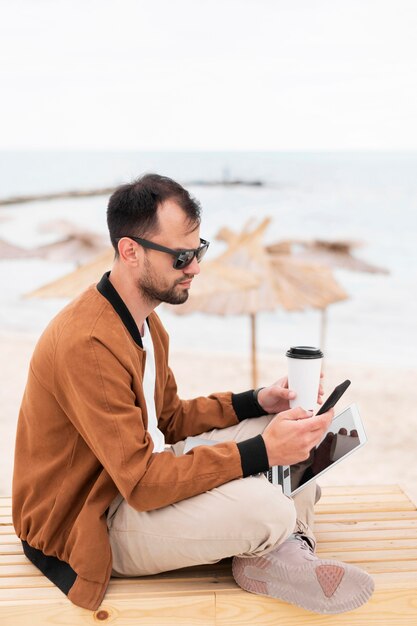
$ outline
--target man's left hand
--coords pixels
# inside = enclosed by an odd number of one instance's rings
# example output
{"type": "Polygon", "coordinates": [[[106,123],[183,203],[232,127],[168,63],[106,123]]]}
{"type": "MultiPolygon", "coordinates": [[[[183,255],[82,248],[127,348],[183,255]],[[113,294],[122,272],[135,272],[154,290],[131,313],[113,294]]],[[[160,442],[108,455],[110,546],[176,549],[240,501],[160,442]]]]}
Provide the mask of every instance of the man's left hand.
{"type": "MultiPolygon", "coordinates": [[[[296,393],[288,389],[288,377],[283,377],[271,385],[260,390],[257,398],[258,402],[265,411],[266,414],[275,414],[289,409],[289,400],[296,397],[296,393]]],[[[322,384],[320,382],[318,393],[317,403],[321,405],[323,402],[323,396],[324,392],[322,384]]],[[[323,373],[321,373],[320,378],[323,379],[323,373]]]]}

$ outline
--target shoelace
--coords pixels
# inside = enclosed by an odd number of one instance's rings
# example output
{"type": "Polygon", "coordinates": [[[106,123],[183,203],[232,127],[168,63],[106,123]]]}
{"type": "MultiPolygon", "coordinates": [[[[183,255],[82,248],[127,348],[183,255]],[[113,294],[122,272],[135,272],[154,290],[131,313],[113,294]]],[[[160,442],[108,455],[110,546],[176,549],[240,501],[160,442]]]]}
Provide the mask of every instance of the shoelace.
{"type": "Polygon", "coordinates": [[[301,549],[305,550],[311,553],[312,554],[314,554],[314,551],[307,539],[300,534],[298,533],[294,533],[290,536],[289,540],[295,540],[301,543],[301,549]]]}

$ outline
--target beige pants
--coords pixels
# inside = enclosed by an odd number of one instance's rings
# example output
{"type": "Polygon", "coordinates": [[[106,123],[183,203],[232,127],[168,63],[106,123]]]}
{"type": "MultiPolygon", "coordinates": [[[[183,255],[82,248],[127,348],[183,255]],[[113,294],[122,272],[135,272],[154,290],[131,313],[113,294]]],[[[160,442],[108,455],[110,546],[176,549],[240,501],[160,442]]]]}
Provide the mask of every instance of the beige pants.
{"type": "MultiPolygon", "coordinates": [[[[272,485],[262,474],[232,481],[204,493],[157,510],[140,512],[132,508],[121,496],[113,502],[108,514],[108,528],[113,557],[113,576],[143,576],[195,565],[214,563],[224,558],[234,556],[256,556],[266,553],[281,543],[295,530],[301,531],[312,539],[313,511],[317,488],[313,482],[292,499],[283,495],[281,487],[272,485]]],[[[201,434],[205,439],[240,441],[261,434],[272,417],[266,416],[242,421],[238,425],[201,434]]],[[[176,456],[182,454],[185,442],[180,442],[171,447],[176,456]]]]}

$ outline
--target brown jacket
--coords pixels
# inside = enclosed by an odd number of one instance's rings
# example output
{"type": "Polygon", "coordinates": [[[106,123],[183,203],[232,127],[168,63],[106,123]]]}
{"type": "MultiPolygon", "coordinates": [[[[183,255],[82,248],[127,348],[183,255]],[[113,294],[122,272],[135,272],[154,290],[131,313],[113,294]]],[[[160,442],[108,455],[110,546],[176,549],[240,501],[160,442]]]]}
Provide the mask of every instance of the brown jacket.
{"type": "MultiPolygon", "coordinates": [[[[111,573],[112,561],[106,521],[108,507],[119,491],[131,506],[139,511],[156,509],[204,492],[231,480],[267,469],[267,460],[262,438],[258,437],[239,444],[232,442],[197,448],[185,455],[176,458],[170,451],[153,454],[153,443],[147,430],[147,414],[142,382],[146,356],[134,320],[105,274],[99,285],[90,288],[60,312],[45,330],[34,351],[18,421],[13,486],[13,522],[26,554],[75,604],[94,610],[101,604],[111,573]]],[[[213,428],[224,428],[261,411],[250,401],[250,392],[234,395],[229,392],[185,401],[179,399],[174,377],[168,365],[168,337],[156,313],[151,313],[148,322],[154,345],[156,368],[155,402],[159,428],[164,432],[168,444],[213,428]]]]}

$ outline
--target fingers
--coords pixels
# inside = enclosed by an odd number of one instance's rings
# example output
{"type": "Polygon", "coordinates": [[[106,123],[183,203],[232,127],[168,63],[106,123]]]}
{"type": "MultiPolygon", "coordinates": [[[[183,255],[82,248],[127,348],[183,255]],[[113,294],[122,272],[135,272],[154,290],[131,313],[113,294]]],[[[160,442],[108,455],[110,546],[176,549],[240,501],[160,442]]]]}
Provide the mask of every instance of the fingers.
{"type": "Polygon", "coordinates": [[[334,409],[330,409],[330,410],[320,415],[313,416],[310,420],[302,422],[304,428],[313,432],[317,432],[321,431],[323,433],[327,430],[334,416],[334,409]]]}
{"type": "Polygon", "coordinates": [[[279,388],[281,389],[277,389],[276,394],[277,398],[281,398],[286,400],[293,399],[296,397],[296,393],[294,391],[290,390],[287,388],[279,388]]]}
{"type": "Polygon", "coordinates": [[[282,413],[277,414],[281,416],[285,419],[292,420],[303,420],[307,418],[311,418],[313,414],[313,411],[307,411],[301,407],[296,407],[289,410],[281,412],[282,413]]]}

